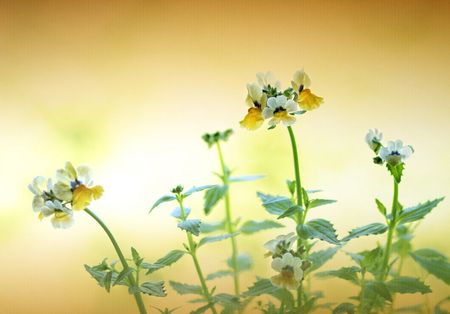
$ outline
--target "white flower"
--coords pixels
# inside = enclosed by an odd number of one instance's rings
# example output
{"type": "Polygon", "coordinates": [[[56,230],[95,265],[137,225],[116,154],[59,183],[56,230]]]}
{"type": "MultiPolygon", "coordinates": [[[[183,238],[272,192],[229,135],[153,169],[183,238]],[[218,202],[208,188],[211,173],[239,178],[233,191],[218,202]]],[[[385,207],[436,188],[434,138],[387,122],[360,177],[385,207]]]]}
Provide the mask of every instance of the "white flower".
{"type": "Polygon", "coordinates": [[[41,209],[44,205],[45,201],[49,199],[49,195],[47,191],[51,191],[52,187],[52,184],[51,179],[46,179],[46,178],[42,176],[38,176],[33,179],[32,183],[28,185],[29,190],[34,194],[32,205],[33,211],[37,212],[41,212],[41,209]]]}
{"type": "Polygon", "coordinates": [[[366,142],[373,151],[375,151],[380,147],[383,136],[382,132],[381,132],[377,129],[370,129],[367,134],[366,133],[365,140],[366,142]]]}
{"type": "Polygon", "coordinates": [[[276,286],[293,290],[298,288],[303,277],[303,271],[301,267],[302,265],[302,261],[299,257],[295,257],[290,253],[286,253],[281,257],[274,258],[271,265],[274,270],[281,273],[270,278],[272,283],[272,284],[276,286]]]}
{"type": "Polygon", "coordinates": [[[401,140],[396,141],[389,141],[387,147],[382,147],[379,152],[379,155],[382,160],[394,166],[402,162],[406,159],[414,152],[410,145],[404,146],[401,140]]]}
{"type": "Polygon", "coordinates": [[[303,69],[295,72],[293,76],[293,81],[292,79],[291,84],[293,88],[296,92],[300,92],[304,89],[310,87],[311,83],[309,76],[305,73],[303,69]]]}
{"type": "Polygon", "coordinates": [[[280,251],[282,251],[286,252],[290,250],[294,242],[296,241],[297,237],[294,232],[284,235],[280,235],[276,237],[276,238],[265,243],[264,246],[269,252],[268,256],[277,255],[283,252],[280,251]]]}
{"type": "Polygon", "coordinates": [[[275,88],[278,90],[281,89],[281,85],[280,81],[276,80],[275,77],[272,72],[269,71],[264,73],[262,72],[260,72],[256,74],[258,83],[261,87],[265,89],[270,86],[270,87],[275,88]]]}
{"type": "Polygon", "coordinates": [[[267,97],[265,93],[264,93],[262,89],[258,84],[254,83],[250,84],[247,84],[247,89],[248,93],[247,95],[246,102],[249,107],[255,107],[260,109],[264,109],[265,105],[266,107],[267,97]]]}
{"type": "Polygon", "coordinates": [[[266,119],[271,118],[268,122],[270,126],[274,126],[282,122],[286,126],[290,126],[296,122],[296,118],[290,114],[298,110],[297,104],[294,100],[290,99],[288,101],[287,96],[281,95],[276,97],[271,97],[268,99],[266,108],[263,111],[263,117],[266,119]]]}

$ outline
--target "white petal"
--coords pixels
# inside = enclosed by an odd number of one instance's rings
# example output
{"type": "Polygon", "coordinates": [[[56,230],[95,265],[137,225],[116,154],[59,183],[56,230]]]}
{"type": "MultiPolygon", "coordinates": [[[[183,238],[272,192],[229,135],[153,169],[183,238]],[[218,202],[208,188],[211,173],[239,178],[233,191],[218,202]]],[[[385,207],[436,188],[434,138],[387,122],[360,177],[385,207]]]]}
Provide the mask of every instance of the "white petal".
{"type": "Polygon", "coordinates": [[[274,117],[275,118],[270,119],[268,122],[269,126],[275,126],[279,124],[280,122],[280,120],[274,117]]]}
{"type": "Polygon", "coordinates": [[[65,184],[69,185],[72,180],[70,177],[70,176],[66,170],[64,169],[58,169],[56,172],[56,180],[65,184]]]}
{"type": "Polygon", "coordinates": [[[42,176],[36,176],[28,187],[30,191],[36,195],[42,195],[46,187],[46,178],[42,176]]]}
{"type": "Polygon", "coordinates": [[[292,100],[288,100],[286,103],[286,109],[288,113],[296,112],[298,108],[296,102],[292,100]]]}
{"type": "Polygon", "coordinates": [[[270,97],[267,101],[267,106],[273,109],[274,110],[278,107],[277,102],[277,98],[273,97],[270,97]]]}
{"type": "Polygon", "coordinates": [[[303,69],[298,71],[297,71],[294,73],[293,80],[298,86],[302,85],[306,88],[310,87],[311,81],[309,77],[304,71],[303,69]]]}
{"type": "Polygon", "coordinates": [[[390,154],[390,150],[389,149],[385,147],[381,147],[380,151],[379,152],[379,156],[382,160],[386,161],[386,157],[390,154]]]}
{"type": "Polygon", "coordinates": [[[294,269],[294,278],[298,281],[300,281],[303,277],[303,270],[299,267],[295,268],[294,269]]]}
{"type": "Polygon", "coordinates": [[[283,124],[283,125],[287,126],[291,126],[296,123],[296,118],[293,116],[289,116],[287,117],[282,120],[283,124]]]}
{"type": "Polygon", "coordinates": [[[405,146],[401,148],[399,152],[402,156],[405,159],[409,158],[412,155],[413,151],[411,147],[409,146],[405,146]]]}
{"type": "Polygon", "coordinates": [[[81,182],[86,185],[91,185],[92,183],[92,171],[90,167],[83,165],[81,165],[77,167],[77,175],[81,182]]]}
{"type": "Polygon", "coordinates": [[[282,268],[285,266],[281,258],[278,257],[273,259],[271,265],[272,269],[278,272],[281,272],[282,268]]]}
{"type": "Polygon", "coordinates": [[[282,257],[283,264],[286,266],[286,265],[293,266],[294,260],[294,258],[291,253],[285,253],[282,257]]]}
{"type": "Polygon", "coordinates": [[[56,218],[54,215],[51,220],[51,221],[54,228],[66,229],[70,227],[74,224],[74,220],[73,215],[67,215],[63,218],[56,218]]]}
{"type": "Polygon", "coordinates": [[[272,117],[273,117],[273,110],[269,107],[265,107],[262,113],[262,114],[264,118],[264,119],[268,119],[272,117]]]}
{"type": "Polygon", "coordinates": [[[64,201],[72,201],[73,194],[72,193],[71,188],[70,186],[66,184],[61,182],[57,182],[54,186],[54,188],[53,190],[56,197],[64,201]]]}
{"type": "Polygon", "coordinates": [[[281,107],[285,108],[287,100],[287,97],[283,95],[279,95],[281,96],[277,96],[276,99],[277,107],[281,107]]]}
{"type": "Polygon", "coordinates": [[[42,207],[44,206],[44,200],[41,196],[35,195],[32,202],[32,207],[34,212],[40,212],[42,207]]]}

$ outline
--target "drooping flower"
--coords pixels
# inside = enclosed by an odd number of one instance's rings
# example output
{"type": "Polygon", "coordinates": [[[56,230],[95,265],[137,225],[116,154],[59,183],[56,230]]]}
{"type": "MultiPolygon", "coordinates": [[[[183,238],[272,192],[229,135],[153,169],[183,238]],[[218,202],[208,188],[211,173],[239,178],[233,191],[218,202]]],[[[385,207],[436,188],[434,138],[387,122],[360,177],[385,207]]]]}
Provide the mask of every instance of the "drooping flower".
{"type": "Polygon", "coordinates": [[[74,223],[73,213],[70,209],[65,206],[58,200],[54,200],[52,201],[47,201],[45,204],[45,210],[41,211],[40,218],[41,220],[45,217],[52,216],[51,220],[53,227],[58,228],[65,229],[71,227],[74,223]]]}
{"type": "Polygon", "coordinates": [[[302,109],[309,111],[318,108],[323,102],[323,98],[313,94],[309,88],[311,84],[311,81],[308,75],[303,70],[299,70],[294,73],[293,79],[291,82],[292,87],[298,94],[297,102],[302,109]]]}
{"type": "Polygon", "coordinates": [[[393,166],[394,166],[402,162],[410,156],[413,152],[412,147],[408,145],[404,146],[401,140],[395,141],[389,141],[386,147],[381,147],[379,154],[380,158],[388,163],[393,166]]]}
{"type": "Polygon", "coordinates": [[[259,128],[263,124],[264,120],[262,114],[262,110],[266,107],[267,99],[267,95],[263,91],[261,87],[254,83],[247,85],[248,94],[246,100],[247,105],[250,107],[247,114],[241,122],[240,120],[240,125],[250,130],[255,130],[259,128]]]}
{"type": "Polygon", "coordinates": [[[258,83],[262,88],[266,90],[270,89],[270,88],[279,90],[281,89],[281,85],[280,81],[276,79],[272,72],[268,71],[266,72],[259,72],[256,74],[258,83]]]}
{"type": "Polygon", "coordinates": [[[302,262],[300,258],[294,256],[290,253],[286,253],[281,257],[273,258],[271,267],[280,274],[271,277],[271,281],[273,285],[287,289],[294,290],[298,288],[300,284],[303,277],[302,262]]]}
{"type": "Polygon", "coordinates": [[[268,251],[269,252],[265,255],[268,256],[282,256],[282,255],[290,250],[294,242],[296,241],[297,237],[294,232],[292,232],[285,235],[280,235],[276,237],[276,238],[265,243],[264,246],[268,251]]]}
{"type": "Polygon", "coordinates": [[[270,126],[275,126],[281,122],[286,126],[290,126],[295,123],[296,119],[291,113],[296,112],[298,108],[296,102],[290,98],[289,101],[285,95],[281,95],[276,97],[271,97],[268,99],[266,108],[263,111],[263,117],[266,119],[272,118],[268,122],[270,126]]]}
{"type": "Polygon", "coordinates": [[[29,190],[34,194],[32,203],[32,207],[34,212],[41,212],[41,208],[45,205],[45,202],[51,198],[51,194],[52,185],[51,180],[46,178],[42,176],[38,176],[33,179],[32,183],[28,185],[29,190]]]}
{"type": "Polygon", "coordinates": [[[91,169],[86,166],[80,166],[75,169],[71,163],[67,162],[64,169],[59,169],[56,174],[57,182],[54,186],[54,192],[57,198],[66,202],[70,202],[73,210],[83,210],[90,204],[92,200],[100,198],[103,193],[103,187],[99,185],[93,186],[93,182],[91,176],[91,169]]]}
{"type": "Polygon", "coordinates": [[[381,146],[381,141],[383,137],[383,134],[377,129],[370,129],[366,135],[365,137],[365,141],[374,152],[378,152],[382,145],[381,146]]]}

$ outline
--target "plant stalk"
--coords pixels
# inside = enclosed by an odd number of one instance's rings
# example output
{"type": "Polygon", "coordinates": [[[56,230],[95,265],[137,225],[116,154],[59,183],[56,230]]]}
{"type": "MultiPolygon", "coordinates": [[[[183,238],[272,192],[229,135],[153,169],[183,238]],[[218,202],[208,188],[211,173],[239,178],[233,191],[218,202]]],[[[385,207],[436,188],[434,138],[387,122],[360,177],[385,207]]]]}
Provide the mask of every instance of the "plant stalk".
{"type": "Polygon", "coordinates": [[[382,267],[382,275],[381,279],[384,281],[387,277],[389,272],[389,263],[392,246],[393,237],[397,223],[398,200],[398,189],[399,187],[397,182],[394,177],[394,190],[392,208],[391,215],[392,213],[392,219],[389,224],[388,234],[387,239],[384,255],[382,267]]]}

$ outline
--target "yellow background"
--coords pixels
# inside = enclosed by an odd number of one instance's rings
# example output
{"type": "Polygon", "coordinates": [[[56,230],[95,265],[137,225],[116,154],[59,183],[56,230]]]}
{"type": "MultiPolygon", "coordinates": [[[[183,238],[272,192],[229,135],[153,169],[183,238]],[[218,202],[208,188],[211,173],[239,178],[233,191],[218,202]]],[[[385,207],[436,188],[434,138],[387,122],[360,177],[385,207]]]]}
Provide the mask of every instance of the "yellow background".
{"type": "MultiPolygon", "coordinates": [[[[339,203],[316,209],[310,216],[332,220],[341,236],[354,227],[381,220],[372,200],[376,197],[389,204],[392,192],[391,179],[384,169],[371,163],[372,155],[363,140],[367,129],[377,127],[384,131],[386,139],[401,139],[415,147],[415,154],[408,160],[399,200],[406,205],[449,194],[450,150],[448,144],[449,131],[450,7],[447,1],[7,1],[0,2],[0,276],[2,283],[0,313],[123,313],[136,311],[134,302],[123,287],[115,288],[109,296],[83,270],[82,264],[96,264],[105,256],[114,257],[114,252],[103,231],[85,213],[77,213],[75,226],[67,230],[54,230],[48,221],[40,222],[31,209],[31,193],[25,188],[35,175],[51,175],[67,161],[90,164],[96,171],[95,181],[105,187],[105,196],[92,207],[112,229],[125,251],[132,244],[151,262],[175,248],[180,248],[185,238],[170,215],[172,205],[162,206],[149,216],[148,208],[157,198],[178,183],[188,186],[216,182],[211,172],[219,169],[215,151],[209,151],[200,138],[203,133],[232,127],[236,131],[224,148],[226,161],[237,174],[263,173],[268,177],[256,183],[243,183],[232,190],[233,215],[248,219],[268,218],[255,195],[256,190],[285,194],[284,179],[294,176],[287,132],[282,128],[250,132],[240,129],[238,123],[245,113],[246,83],[254,81],[256,71],[272,70],[287,85],[294,71],[304,67],[313,80],[313,90],[325,98],[325,104],[319,109],[300,118],[295,128],[300,148],[303,181],[307,187],[324,189],[323,197],[337,199],[339,203]]],[[[420,226],[414,243],[416,248],[431,246],[450,256],[449,201],[445,200],[420,226]]],[[[263,258],[262,244],[280,231],[239,237],[239,249],[252,253],[255,268],[242,276],[242,287],[248,286],[256,276],[271,276],[269,260],[263,258]]],[[[357,292],[346,281],[332,280],[314,280],[313,287],[326,290],[327,302],[341,301],[357,292]]],[[[191,261],[187,257],[171,268],[156,273],[151,278],[196,283],[191,261]]],[[[207,273],[223,268],[229,242],[212,245],[201,252],[202,263],[207,273]]],[[[161,299],[145,297],[146,304],[174,307],[187,300],[169,289],[169,297],[161,299]]],[[[425,279],[436,292],[427,298],[430,305],[449,294],[449,287],[430,276],[425,279]]],[[[369,248],[384,237],[357,239],[346,248],[353,251],[369,248]]],[[[423,302],[421,294],[398,297],[398,306],[423,302]]],[[[340,252],[324,269],[338,268],[350,261],[340,252]]],[[[201,216],[201,196],[189,198],[195,216],[201,216]]],[[[231,280],[217,282],[219,291],[230,291],[231,280]]],[[[409,262],[405,273],[423,275],[409,262]]],[[[223,214],[220,206],[213,211],[216,220],[223,214]]],[[[186,304],[179,312],[184,313],[191,307],[186,304]]]]}

